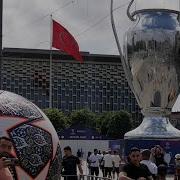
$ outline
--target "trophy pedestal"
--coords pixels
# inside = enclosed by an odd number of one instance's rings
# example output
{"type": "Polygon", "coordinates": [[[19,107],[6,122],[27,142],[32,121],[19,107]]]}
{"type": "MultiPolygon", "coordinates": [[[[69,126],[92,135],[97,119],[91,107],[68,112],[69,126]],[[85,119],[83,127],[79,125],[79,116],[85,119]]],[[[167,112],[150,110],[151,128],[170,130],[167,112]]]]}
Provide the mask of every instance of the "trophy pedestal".
{"type": "Polygon", "coordinates": [[[126,133],[124,136],[124,139],[180,139],[180,130],[179,130],[172,126],[172,125],[167,117],[144,117],[144,118],[141,124],[135,129],[126,133]]]}

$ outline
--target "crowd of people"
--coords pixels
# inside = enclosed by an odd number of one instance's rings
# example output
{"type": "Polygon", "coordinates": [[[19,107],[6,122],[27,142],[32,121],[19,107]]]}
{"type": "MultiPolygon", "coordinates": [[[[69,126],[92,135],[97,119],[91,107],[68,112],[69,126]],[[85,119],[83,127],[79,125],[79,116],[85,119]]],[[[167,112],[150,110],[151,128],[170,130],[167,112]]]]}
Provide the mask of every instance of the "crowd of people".
{"type": "Polygon", "coordinates": [[[99,168],[102,172],[104,178],[105,177],[114,178],[116,173],[118,178],[119,174],[121,161],[121,159],[119,155],[118,151],[110,151],[112,150],[107,151],[103,151],[102,153],[96,149],[94,149],[94,153],[91,154],[91,152],[88,153],[87,162],[90,176],[91,175],[99,176],[99,168]]]}
{"type": "MultiPolygon", "coordinates": [[[[165,157],[165,152],[161,146],[157,145],[150,149],[145,149],[141,150],[136,147],[131,148],[129,153],[126,159],[122,158],[118,151],[114,151],[110,150],[101,152],[95,148],[93,153],[89,152],[86,160],[88,169],[89,171],[89,175],[91,175],[90,179],[93,180],[100,175],[100,171],[102,171],[102,176],[113,179],[122,180],[145,180],[145,179],[165,180],[167,176],[168,163],[165,157]]],[[[19,160],[13,157],[11,152],[13,148],[12,142],[10,138],[4,137],[0,137],[0,180],[16,180],[17,178],[16,172],[14,168],[17,165],[14,160],[19,160]]],[[[68,146],[64,148],[64,155],[62,161],[62,176],[66,177],[65,180],[78,180],[77,171],[77,167],[78,167],[80,175],[83,175],[83,171],[81,159],[79,157],[83,156],[73,156],[71,148],[72,147],[68,146]]],[[[180,154],[176,154],[174,158],[175,162],[174,180],[180,180],[180,154]]]]}
{"type": "MultiPolygon", "coordinates": [[[[88,169],[91,176],[91,180],[100,175],[101,170],[103,177],[120,180],[129,180],[133,179],[138,180],[152,179],[159,180],[165,180],[167,176],[168,163],[166,161],[165,157],[165,153],[162,147],[157,145],[150,149],[145,149],[141,150],[135,147],[131,149],[128,156],[126,160],[120,156],[119,152],[110,150],[101,152],[94,148],[94,152],[89,152],[86,160],[88,169]]],[[[74,156],[70,153],[71,159],[71,163],[67,164],[67,159],[68,157],[66,151],[67,147],[63,150],[65,151],[65,155],[63,159],[63,166],[66,174],[77,174],[76,165],[78,165],[79,170],[80,174],[83,174],[81,164],[79,158],[74,156]],[[72,168],[73,165],[74,171],[67,170],[68,168],[72,168]]],[[[180,180],[180,154],[176,154],[175,159],[175,167],[174,180],[180,180]]],[[[75,179],[69,178],[72,180],[78,180],[76,175],[75,179]]]]}

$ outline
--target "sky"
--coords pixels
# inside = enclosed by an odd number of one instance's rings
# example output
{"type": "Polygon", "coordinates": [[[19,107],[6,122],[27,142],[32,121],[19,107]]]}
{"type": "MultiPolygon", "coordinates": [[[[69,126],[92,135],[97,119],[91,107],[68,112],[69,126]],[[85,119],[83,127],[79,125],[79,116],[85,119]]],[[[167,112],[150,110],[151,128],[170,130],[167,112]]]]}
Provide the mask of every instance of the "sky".
{"type": "MultiPolygon", "coordinates": [[[[3,47],[16,48],[50,49],[50,34],[51,30],[50,25],[50,14],[52,14],[53,19],[57,21],[62,25],[74,36],[78,43],[81,51],[86,51],[95,54],[109,54],[113,55],[118,53],[111,27],[110,16],[110,0],[4,0],[3,8],[3,47]]],[[[116,25],[118,32],[119,39],[122,40],[124,33],[132,24],[126,16],[126,10],[129,0],[114,0],[114,7],[115,9],[114,14],[116,25]]],[[[180,5],[179,0],[136,0],[132,7],[132,11],[144,8],[163,8],[179,10],[180,5]]],[[[172,110],[177,111],[180,107],[180,97],[172,110]]]]}

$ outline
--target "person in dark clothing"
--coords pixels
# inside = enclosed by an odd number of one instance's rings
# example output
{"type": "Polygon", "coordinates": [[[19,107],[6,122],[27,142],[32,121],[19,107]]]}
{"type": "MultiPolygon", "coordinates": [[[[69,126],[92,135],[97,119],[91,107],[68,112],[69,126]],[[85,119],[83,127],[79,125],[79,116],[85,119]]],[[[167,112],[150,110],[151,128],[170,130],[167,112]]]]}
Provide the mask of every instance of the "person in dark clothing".
{"type": "Polygon", "coordinates": [[[91,173],[90,165],[91,163],[89,159],[89,158],[92,153],[89,151],[88,154],[87,159],[87,163],[88,171],[89,169],[88,175],[92,174],[91,173]]]}
{"type": "Polygon", "coordinates": [[[100,168],[102,172],[103,176],[104,177],[105,177],[105,173],[104,162],[104,157],[106,153],[104,150],[102,153],[102,159],[100,161],[100,168]]]}
{"type": "Polygon", "coordinates": [[[154,161],[157,167],[158,167],[158,166],[163,164],[163,165],[167,166],[167,164],[164,159],[164,152],[161,146],[157,145],[156,145],[154,149],[154,155],[153,153],[154,159],[154,161]]]}
{"type": "Polygon", "coordinates": [[[158,169],[157,178],[155,179],[160,180],[166,180],[167,170],[167,166],[163,164],[162,164],[158,166],[158,169]]]}
{"type": "Polygon", "coordinates": [[[131,149],[129,155],[129,162],[123,166],[122,171],[121,173],[120,171],[119,180],[132,180],[130,179],[139,180],[143,180],[147,179],[152,180],[152,177],[150,172],[147,166],[143,164],[140,164],[141,158],[141,156],[140,149],[139,149],[135,147],[131,149]]]}
{"type": "Polygon", "coordinates": [[[62,174],[64,175],[65,179],[66,180],[75,180],[79,179],[77,177],[77,165],[80,173],[81,174],[83,174],[83,172],[79,158],[73,155],[72,154],[71,147],[68,146],[64,148],[64,152],[65,156],[63,158],[62,163],[62,167],[64,170],[62,174]]]}
{"type": "Polygon", "coordinates": [[[83,157],[82,156],[80,149],[78,149],[77,153],[77,157],[79,158],[83,157]]]}

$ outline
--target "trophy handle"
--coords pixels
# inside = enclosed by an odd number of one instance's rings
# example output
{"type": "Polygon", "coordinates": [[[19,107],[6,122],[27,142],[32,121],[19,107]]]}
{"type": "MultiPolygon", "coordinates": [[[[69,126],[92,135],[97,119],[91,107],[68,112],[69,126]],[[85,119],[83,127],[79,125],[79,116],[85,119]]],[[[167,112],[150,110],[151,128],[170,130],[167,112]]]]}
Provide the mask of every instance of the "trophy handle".
{"type": "MultiPolygon", "coordinates": [[[[120,56],[122,64],[125,74],[126,78],[131,89],[134,94],[139,105],[140,105],[140,101],[138,96],[137,96],[132,83],[132,76],[130,68],[127,61],[126,61],[124,56],[123,55],[121,48],[121,47],[118,37],[114,21],[113,10],[113,0],[111,0],[110,12],[111,18],[111,23],[114,35],[118,49],[120,56]]],[[[134,0],[132,0],[129,5],[128,7],[129,9],[134,0]]],[[[127,11],[129,11],[128,9],[127,11]]]]}
{"type": "Polygon", "coordinates": [[[128,6],[127,10],[127,14],[128,18],[132,21],[135,21],[137,19],[135,18],[134,17],[130,12],[131,5],[133,4],[134,0],[131,0],[131,1],[128,6]]]}

